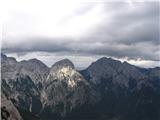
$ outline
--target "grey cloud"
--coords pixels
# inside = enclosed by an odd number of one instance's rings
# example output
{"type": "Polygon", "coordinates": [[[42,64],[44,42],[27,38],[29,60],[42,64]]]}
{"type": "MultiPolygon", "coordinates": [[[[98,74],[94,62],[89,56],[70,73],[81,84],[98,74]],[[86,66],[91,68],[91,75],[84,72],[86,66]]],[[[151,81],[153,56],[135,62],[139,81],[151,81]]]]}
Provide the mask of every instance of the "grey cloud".
{"type": "Polygon", "coordinates": [[[127,57],[129,59],[139,59],[148,60],[159,61],[160,59],[159,52],[158,54],[159,48],[159,46],[155,46],[154,44],[150,43],[142,43],[134,45],[116,44],[111,44],[96,42],[98,43],[80,43],[77,45],[75,44],[71,46],[75,46],[76,51],[79,53],[88,54],[97,55],[110,56],[118,58],[123,58],[127,57]]]}
{"type": "MultiPolygon", "coordinates": [[[[104,18],[103,22],[88,33],[88,36],[84,38],[78,38],[79,40],[77,41],[73,38],[34,38],[36,37],[26,39],[32,39],[33,41],[29,43],[24,43],[24,45],[18,44],[14,46],[6,46],[2,44],[2,52],[28,52],[41,51],[58,53],[64,54],[69,53],[67,54],[72,54],[93,55],[91,56],[98,55],[111,56],[121,58],[127,57],[129,59],[139,59],[156,61],[160,61],[159,51],[160,51],[159,47],[160,43],[159,34],[159,4],[153,2],[153,3],[133,3],[133,9],[129,7],[125,2],[125,4],[119,3],[104,4],[104,16],[110,12],[112,12],[111,14],[110,21],[107,21],[108,18],[104,18]]],[[[84,10],[78,11],[75,13],[80,14],[85,14],[88,10],[92,9],[92,5],[88,8],[84,8],[84,10]]]]}
{"type": "MultiPolygon", "coordinates": [[[[101,24],[93,34],[95,36],[99,35],[100,37],[101,35],[101,39],[104,39],[104,41],[104,42],[107,41],[115,42],[119,41],[121,43],[132,43],[144,41],[151,41],[157,43],[155,44],[159,43],[159,4],[155,3],[137,3],[135,4],[134,5],[134,10],[126,9],[123,8],[121,11],[120,7],[114,14],[112,17],[111,21],[108,23],[104,21],[105,22],[101,24]],[[105,39],[107,37],[110,39],[105,39]]],[[[106,20],[107,21],[107,17],[106,20]]]]}
{"type": "Polygon", "coordinates": [[[32,38],[25,38],[23,39],[27,39],[31,42],[21,42],[14,45],[7,45],[6,47],[6,45],[2,43],[2,52],[8,53],[9,52],[34,52],[38,51],[53,52],[60,52],[67,51],[71,50],[67,48],[67,44],[68,44],[70,40],[66,40],[64,41],[63,39],[49,38],[44,38],[34,37],[32,38]]]}

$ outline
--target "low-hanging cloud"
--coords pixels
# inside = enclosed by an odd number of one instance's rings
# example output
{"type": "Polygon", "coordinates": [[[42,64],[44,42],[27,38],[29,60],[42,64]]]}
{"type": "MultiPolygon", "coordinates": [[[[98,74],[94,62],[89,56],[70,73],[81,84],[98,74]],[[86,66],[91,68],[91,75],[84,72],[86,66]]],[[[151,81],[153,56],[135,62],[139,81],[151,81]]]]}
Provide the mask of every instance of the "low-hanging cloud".
{"type": "MultiPolygon", "coordinates": [[[[79,19],[83,18],[83,14],[86,18],[87,15],[94,16],[94,12],[97,12],[96,15],[101,14],[98,20],[83,34],[76,36],[63,35],[61,36],[54,36],[54,34],[48,37],[42,33],[39,33],[39,36],[36,34],[29,35],[19,36],[18,35],[13,37],[14,42],[9,42],[12,37],[7,37],[7,31],[5,34],[6,37],[2,41],[2,52],[9,53],[19,53],[37,52],[39,51],[52,53],[63,54],[65,55],[66,53],[72,55],[76,54],[92,56],[97,55],[105,56],[109,56],[117,58],[124,58],[138,60],[136,59],[155,61],[160,61],[160,52],[159,45],[160,47],[159,30],[159,2],[135,2],[131,4],[120,2],[104,2],[102,3],[81,3],[80,7],[67,16],[64,17],[61,22],[65,21],[65,17],[69,23],[73,23],[76,17],[77,20],[77,16],[82,16],[79,19]]],[[[89,23],[93,19],[88,19],[88,21],[84,21],[80,22],[81,25],[89,23]]],[[[32,29],[32,27],[29,28],[32,29]]]]}

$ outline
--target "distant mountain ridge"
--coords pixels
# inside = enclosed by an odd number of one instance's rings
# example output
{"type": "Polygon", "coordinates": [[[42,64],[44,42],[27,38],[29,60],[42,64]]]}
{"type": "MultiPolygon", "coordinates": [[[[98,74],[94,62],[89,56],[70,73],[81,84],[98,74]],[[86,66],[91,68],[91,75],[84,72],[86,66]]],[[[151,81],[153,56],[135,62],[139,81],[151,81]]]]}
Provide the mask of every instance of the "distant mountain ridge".
{"type": "Polygon", "coordinates": [[[5,97],[10,100],[20,113],[19,119],[29,120],[32,119],[52,120],[53,119],[62,119],[85,120],[83,119],[91,120],[114,120],[156,120],[160,119],[160,67],[146,69],[137,67],[126,62],[122,62],[109,58],[104,57],[94,62],[87,68],[83,70],[79,71],[76,70],[73,63],[69,59],[64,59],[55,63],[51,68],[47,67],[44,63],[36,59],[25,60],[23,61],[17,62],[15,58],[11,57],[1,54],[1,69],[2,91],[3,96],[0,97],[4,98],[5,97]]]}

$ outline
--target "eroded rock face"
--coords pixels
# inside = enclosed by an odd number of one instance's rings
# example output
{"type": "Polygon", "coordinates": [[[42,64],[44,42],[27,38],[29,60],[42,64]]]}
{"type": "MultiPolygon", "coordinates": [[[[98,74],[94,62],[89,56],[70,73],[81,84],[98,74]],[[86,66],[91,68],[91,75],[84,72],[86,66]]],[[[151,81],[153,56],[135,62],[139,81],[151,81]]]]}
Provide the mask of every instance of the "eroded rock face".
{"type": "Polygon", "coordinates": [[[9,79],[7,84],[3,78],[2,81],[2,90],[4,94],[8,97],[8,99],[14,100],[14,104],[19,107],[35,114],[38,114],[42,108],[42,105],[40,99],[40,93],[37,88],[33,82],[30,78],[29,76],[23,75],[18,75],[13,79],[9,79]]]}
{"type": "Polygon", "coordinates": [[[45,84],[45,93],[44,97],[45,105],[48,109],[49,105],[53,110],[53,111],[58,112],[63,116],[68,112],[75,108],[76,107],[80,106],[86,102],[87,102],[88,98],[87,92],[90,88],[89,84],[83,77],[80,73],[76,71],[72,62],[67,59],[65,59],[54,64],[51,69],[48,77],[45,84]]]}
{"type": "Polygon", "coordinates": [[[78,107],[79,107],[84,104],[93,104],[93,103],[98,101],[100,99],[95,99],[95,97],[97,97],[96,91],[91,89],[93,88],[89,85],[89,84],[79,72],[75,69],[73,64],[70,60],[66,59],[60,61],[54,64],[50,69],[45,66],[44,64],[39,61],[35,59],[30,59],[32,60],[17,62],[15,59],[12,63],[9,58],[4,55],[3,58],[2,62],[2,66],[3,72],[2,70],[3,78],[2,76],[3,86],[3,90],[7,95],[9,99],[13,99],[15,105],[21,108],[29,111],[36,115],[43,115],[46,111],[46,110],[51,114],[56,114],[63,117],[68,113],[78,107]]]}
{"type": "Polygon", "coordinates": [[[36,59],[31,59],[27,61],[22,61],[17,65],[19,65],[20,73],[26,75],[30,76],[30,77],[38,88],[41,89],[43,83],[46,79],[49,73],[49,69],[45,64],[40,61],[36,59]]]}
{"type": "Polygon", "coordinates": [[[5,55],[1,54],[1,78],[6,80],[7,81],[9,79],[11,79],[15,77],[15,76],[18,72],[17,61],[14,59],[16,58],[8,57],[5,55]]]}
{"type": "Polygon", "coordinates": [[[121,63],[120,61],[117,61],[110,58],[103,58],[93,63],[85,70],[81,71],[82,74],[89,82],[90,83],[97,88],[100,94],[102,99],[100,104],[97,105],[95,109],[97,113],[99,113],[97,112],[104,113],[104,117],[105,115],[104,111],[107,112],[114,114],[113,116],[114,116],[118,115],[120,120],[133,120],[131,119],[141,120],[160,119],[159,113],[160,109],[155,106],[160,105],[160,78],[159,73],[160,75],[160,69],[159,67],[151,69],[146,69],[137,67],[126,62],[121,63]],[[102,109],[96,109],[100,107],[102,109]],[[150,112],[153,111],[155,112],[150,112]],[[118,114],[116,113],[119,112],[118,114]]]}
{"type": "Polygon", "coordinates": [[[23,120],[18,110],[17,109],[11,101],[10,99],[9,101],[3,93],[1,96],[1,116],[2,118],[0,119],[5,120],[23,120]]]}
{"type": "Polygon", "coordinates": [[[132,79],[136,81],[144,80],[146,76],[140,71],[138,67],[131,65],[130,64],[126,62],[122,63],[120,61],[114,60],[111,58],[109,58],[103,57],[90,65],[86,70],[82,71],[83,72],[85,77],[87,77],[88,80],[94,84],[100,84],[104,79],[108,80],[106,79],[113,80],[111,81],[115,84],[118,84],[125,87],[129,87],[129,79],[132,79]]]}
{"type": "Polygon", "coordinates": [[[1,54],[1,64],[2,72],[1,70],[2,75],[2,79],[4,79],[8,82],[9,79],[14,79],[18,76],[17,75],[21,74],[22,75],[26,75],[30,77],[35,84],[39,89],[42,89],[42,85],[44,81],[47,77],[49,72],[49,68],[43,63],[40,61],[36,59],[25,60],[20,62],[17,62],[15,58],[4,56],[6,55],[1,54]]]}

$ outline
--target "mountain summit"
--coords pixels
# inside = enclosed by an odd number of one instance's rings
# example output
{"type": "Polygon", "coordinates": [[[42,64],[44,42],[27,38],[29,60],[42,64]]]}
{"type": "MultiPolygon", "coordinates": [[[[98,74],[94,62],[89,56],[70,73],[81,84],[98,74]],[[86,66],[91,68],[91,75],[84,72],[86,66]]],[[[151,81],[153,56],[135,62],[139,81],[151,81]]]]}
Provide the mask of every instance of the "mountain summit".
{"type": "Polygon", "coordinates": [[[78,120],[76,119],[99,120],[105,119],[112,120],[156,120],[160,119],[160,101],[160,71],[159,67],[150,69],[140,68],[125,62],[121,62],[113,59],[104,57],[94,62],[87,68],[85,70],[79,71],[76,70],[73,63],[69,59],[64,59],[57,62],[50,68],[40,61],[36,59],[25,60],[18,62],[15,58],[11,57],[1,54],[1,62],[2,90],[2,99],[6,99],[7,103],[1,106],[6,107],[4,114],[6,114],[14,109],[16,113],[12,113],[9,115],[15,116],[14,114],[18,115],[18,120],[46,120],[71,119],[78,120]],[[11,107],[8,107],[10,103],[11,107]]]}
{"type": "Polygon", "coordinates": [[[62,60],[61,60],[55,63],[52,67],[53,68],[54,67],[58,67],[56,68],[63,66],[64,67],[68,67],[68,66],[74,69],[74,64],[68,59],[64,59],[62,60]]]}

